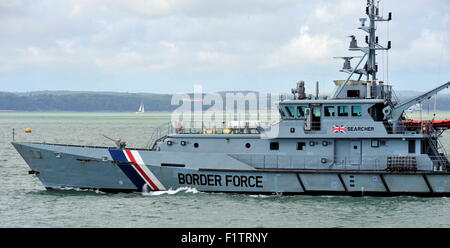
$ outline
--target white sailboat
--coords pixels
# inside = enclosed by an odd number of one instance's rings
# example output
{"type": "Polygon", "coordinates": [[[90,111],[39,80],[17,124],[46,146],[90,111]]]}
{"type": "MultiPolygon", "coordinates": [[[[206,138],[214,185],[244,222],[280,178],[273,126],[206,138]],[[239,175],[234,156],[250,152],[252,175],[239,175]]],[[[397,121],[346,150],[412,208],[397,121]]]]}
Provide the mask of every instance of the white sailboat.
{"type": "Polygon", "coordinates": [[[140,114],[145,113],[145,108],[143,102],[141,102],[140,106],[137,112],[135,113],[140,114]]]}

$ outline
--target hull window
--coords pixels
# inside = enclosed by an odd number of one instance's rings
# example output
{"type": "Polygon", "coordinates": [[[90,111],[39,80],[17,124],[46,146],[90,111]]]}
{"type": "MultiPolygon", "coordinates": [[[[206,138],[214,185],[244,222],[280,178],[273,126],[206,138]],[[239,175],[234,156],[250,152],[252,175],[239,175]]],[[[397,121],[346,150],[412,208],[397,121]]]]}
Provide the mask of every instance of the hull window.
{"type": "Polygon", "coordinates": [[[271,142],[270,145],[270,150],[279,150],[279,143],[277,142],[271,142]]]}
{"type": "Polygon", "coordinates": [[[304,142],[297,142],[297,150],[305,150],[306,146],[306,143],[304,142]]]}

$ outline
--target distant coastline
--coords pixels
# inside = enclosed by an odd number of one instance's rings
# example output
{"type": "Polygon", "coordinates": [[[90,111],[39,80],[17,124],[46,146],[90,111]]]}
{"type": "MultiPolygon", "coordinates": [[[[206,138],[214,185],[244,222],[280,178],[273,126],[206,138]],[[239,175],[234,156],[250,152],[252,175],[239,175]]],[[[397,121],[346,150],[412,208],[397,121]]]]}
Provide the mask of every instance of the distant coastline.
{"type": "MultiPolygon", "coordinates": [[[[171,105],[172,94],[134,93],[108,92],[91,92],[69,91],[39,91],[35,92],[20,93],[6,92],[0,92],[0,112],[18,112],[22,111],[27,112],[135,112],[143,101],[146,111],[153,112],[165,112],[174,110],[179,106],[171,105]]],[[[433,110],[436,102],[436,111],[450,111],[450,94],[439,94],[436,100],[432,99],[423,105],[423,111],[433,110]]],[[[422,92],[406,91],[396,91],[400,100],[404,100],[420,94],[422,92]]],[[[229,91],[233,93],[241,93],[245,94],[250,91],[229,91]]],[[[223,95],[229,92],[218,92],[223,95]]]]}

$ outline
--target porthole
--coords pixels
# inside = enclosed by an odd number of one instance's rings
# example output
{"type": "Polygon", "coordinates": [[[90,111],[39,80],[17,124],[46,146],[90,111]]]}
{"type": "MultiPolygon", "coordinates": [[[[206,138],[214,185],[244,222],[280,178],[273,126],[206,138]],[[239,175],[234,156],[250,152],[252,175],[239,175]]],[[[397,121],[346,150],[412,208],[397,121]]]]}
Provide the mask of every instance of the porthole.
{"type": "Polygon", "coordinates": [[[194,143],[194,147],[197,148],[199,147],[199,144],[198,143],[194,143]]]}
{"type": "Polygon", "coordinates": [[[251,146],[251,144],[250,143],[246,143],[245,146],[246,148],[250,148],[251,146]]]}
{"type": "Polygon", "coordinates": [[[179,143],[183,146],[187,145],[186,144],[186,141],[182,141],[179,143]]]}

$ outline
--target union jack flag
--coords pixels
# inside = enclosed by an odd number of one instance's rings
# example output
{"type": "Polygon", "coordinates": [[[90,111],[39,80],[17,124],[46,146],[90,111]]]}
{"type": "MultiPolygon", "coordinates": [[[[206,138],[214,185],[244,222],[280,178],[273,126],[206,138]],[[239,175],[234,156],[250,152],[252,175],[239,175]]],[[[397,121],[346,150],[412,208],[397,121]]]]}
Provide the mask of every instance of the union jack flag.
{"type": "Polygon", "coordinates": [[[335,125],[332,127],[332,131],[335,133],[346,133],[347,129],[345,125],[335,125]]]}

